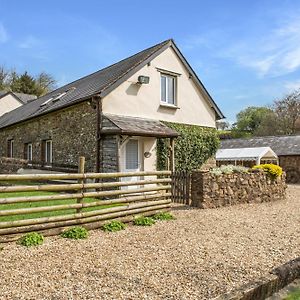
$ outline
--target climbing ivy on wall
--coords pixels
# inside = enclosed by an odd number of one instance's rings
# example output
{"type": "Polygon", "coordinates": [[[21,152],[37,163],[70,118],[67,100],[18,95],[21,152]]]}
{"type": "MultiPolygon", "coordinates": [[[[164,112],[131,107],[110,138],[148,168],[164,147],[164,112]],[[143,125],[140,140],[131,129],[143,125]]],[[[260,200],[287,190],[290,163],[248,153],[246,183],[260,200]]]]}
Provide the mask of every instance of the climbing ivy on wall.
{"type": "MultiPolygon", "coordinates": [[[[190,170],[199,169],[204,162],[215,154],[219,146],[219,140],[216,129],[192,125],[179,124],[177,123],[163,122],[168,126],[176,131],[181,135],[175,139],[175,166],[176,170],[190,170]]],[[[167,139],[158,139],[157,144],[157,166],[158,170],[163,170],[167,168],[168,148],[167,139]]]]}

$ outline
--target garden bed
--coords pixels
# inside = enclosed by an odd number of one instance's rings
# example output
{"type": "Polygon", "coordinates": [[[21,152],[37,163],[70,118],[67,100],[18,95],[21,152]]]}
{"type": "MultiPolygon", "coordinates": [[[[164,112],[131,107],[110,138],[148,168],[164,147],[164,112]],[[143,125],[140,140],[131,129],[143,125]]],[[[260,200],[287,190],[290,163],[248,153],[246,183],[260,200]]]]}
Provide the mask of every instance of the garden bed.
{"type": "Polygon", "coordinates": [[[245,204],[208,210],[190,209],[179,206],[174,209],[175,221],[161,222],[149,227],[139,227],[129,226],[126,230],[115,233],[106,233],[95,229],[87,240],[71,241],[56,237],[46,238],[44,245],[29,249],[19,246],[14,243],[4,244],[0,261],[0,295],[5,299],[183,299],[210,299],[236,288],[267,273],[272,269],[300,255],[300,186],[288,186],[287,199],[273,202],[245,204]]]}

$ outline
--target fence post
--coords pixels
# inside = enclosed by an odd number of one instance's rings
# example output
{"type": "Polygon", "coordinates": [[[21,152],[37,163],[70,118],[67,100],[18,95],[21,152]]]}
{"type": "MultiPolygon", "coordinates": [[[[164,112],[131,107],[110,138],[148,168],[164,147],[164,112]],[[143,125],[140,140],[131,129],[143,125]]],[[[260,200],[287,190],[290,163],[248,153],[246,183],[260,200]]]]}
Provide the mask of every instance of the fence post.
{"type": "MultiPolygon", "coordinates": [[[[84,174],[85,170],[85,157],[81,156],[80,158],[79,156],[78,173],[80,174],[84,174]]],[[[81,203],[83,202],[83,198],[77,198],[77,203],[81,203]]],[[[83,184],[84,184],[84,179],[78,179],[78,183],[83,184]]],[[[81,208],[77,208],[76,211],[78,213],[80,213],[82,209],[81,208]]],[[[82,187],[81,192],[82,195],[84,192],[84,187],[82,187]]]]}

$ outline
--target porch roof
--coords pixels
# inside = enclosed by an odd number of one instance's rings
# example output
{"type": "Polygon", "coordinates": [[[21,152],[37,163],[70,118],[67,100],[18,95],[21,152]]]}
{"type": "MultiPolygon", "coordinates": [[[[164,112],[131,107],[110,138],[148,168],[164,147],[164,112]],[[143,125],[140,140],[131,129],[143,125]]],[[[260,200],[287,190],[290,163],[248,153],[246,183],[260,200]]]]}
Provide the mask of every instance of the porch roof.
{"type": "Polygon", "coordinates": [[[104,134],[119,134],[126,135],[160,137],[176,137],[180,134],[174,130],[158,120],[149,119],[134,117],[115,115],[109,114],[105,114],[104,116],[102,132],[104,134]]]}

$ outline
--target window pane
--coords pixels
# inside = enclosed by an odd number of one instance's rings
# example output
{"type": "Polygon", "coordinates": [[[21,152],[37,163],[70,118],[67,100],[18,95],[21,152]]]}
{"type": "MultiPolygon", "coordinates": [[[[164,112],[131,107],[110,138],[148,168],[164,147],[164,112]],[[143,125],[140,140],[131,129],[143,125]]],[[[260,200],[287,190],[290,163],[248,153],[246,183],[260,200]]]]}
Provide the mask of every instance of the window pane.
{"type": "Polygon", "coordinates": [[[175,97],[174,92],[175,78],[173,77],[168,77],[168,85],[167,83],[168,89],[168,103],[173,104],[175,104],[175,97]]]}
{"type": "Polygon", "coordinates": [[[30,161],[32,161],[32,144],[28,144],[27,149],[27,159],[30,161]]]}
{"type": "Polygon", "coordinates": [[[166,79],[168,79],[164,76],[161,76],[161,101],[166,102],[167,102],[166,97],[166,79]]]}
{"type": "Polygon", "coordinates": [[[126,145],[126,169],[129,170],[133,170],[138,169],[138,141],[136,140],[129,140],[126,145]]]}
{"type": "Polygon", "coordinates": [[[52,142],[50,141],[46,141],[46,156],[45,154],[46,161],[47,163],[51,163],[52,161],[52,142]]]}

